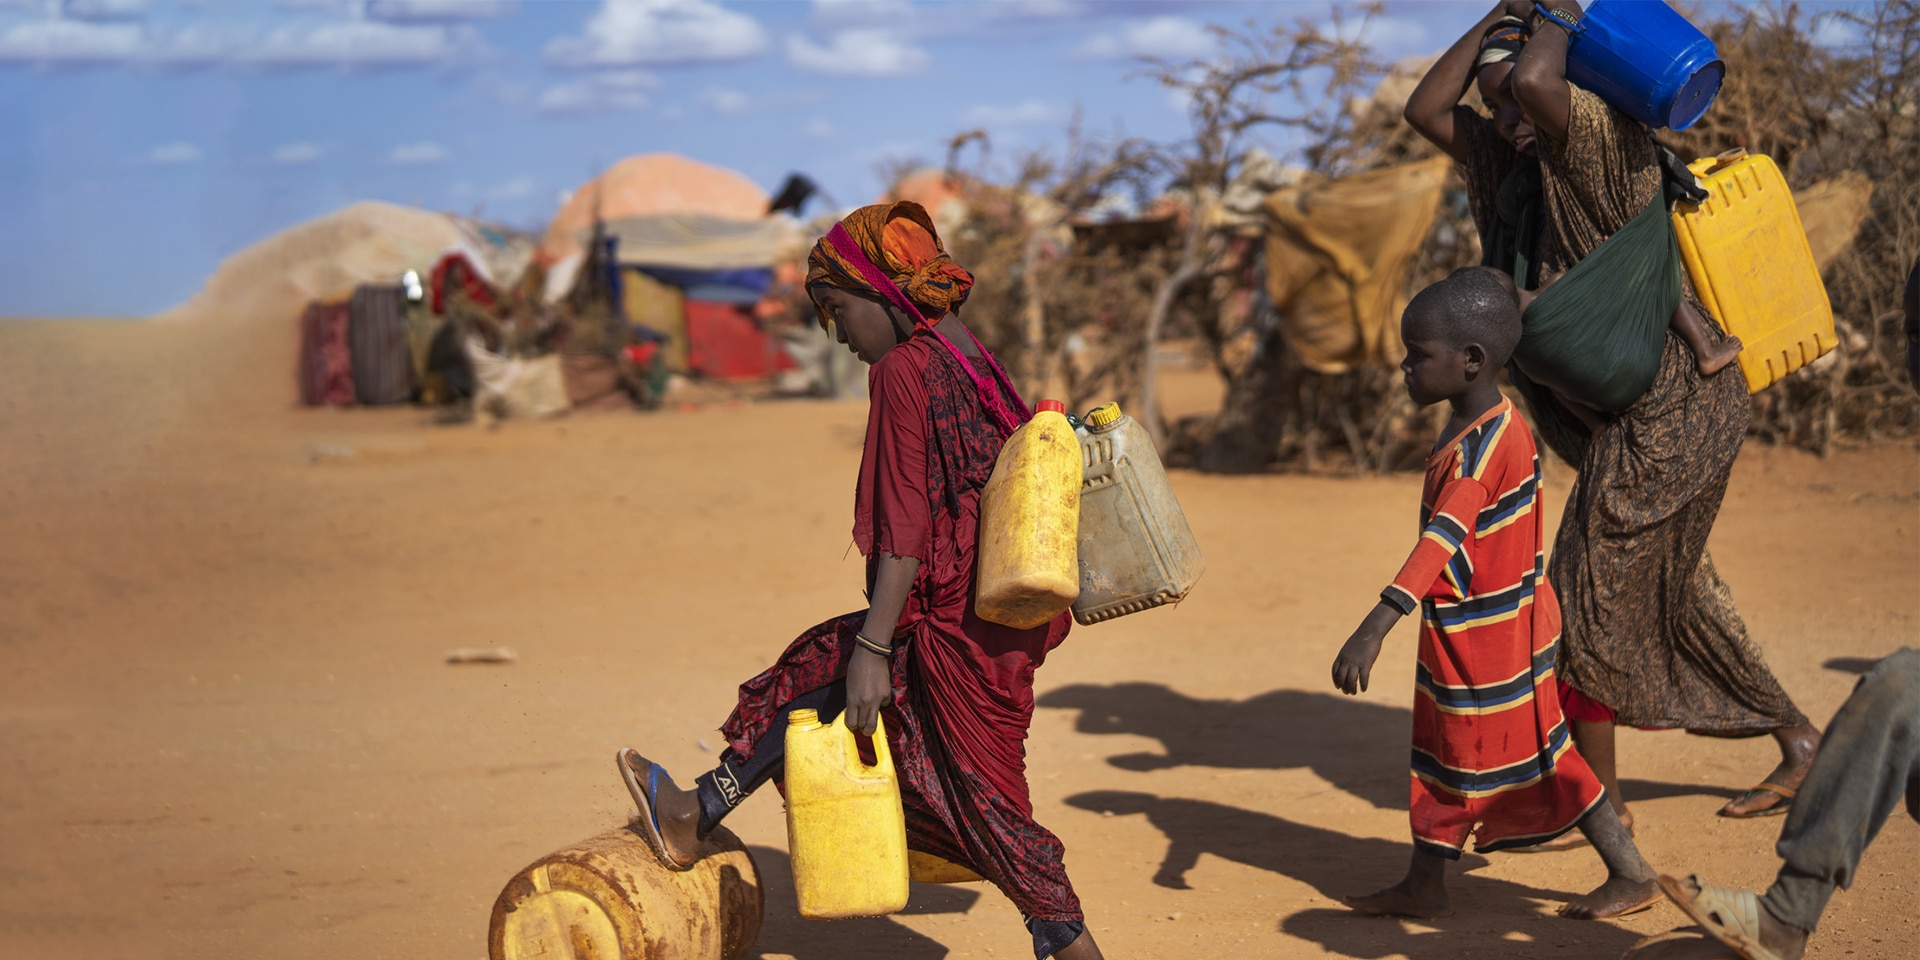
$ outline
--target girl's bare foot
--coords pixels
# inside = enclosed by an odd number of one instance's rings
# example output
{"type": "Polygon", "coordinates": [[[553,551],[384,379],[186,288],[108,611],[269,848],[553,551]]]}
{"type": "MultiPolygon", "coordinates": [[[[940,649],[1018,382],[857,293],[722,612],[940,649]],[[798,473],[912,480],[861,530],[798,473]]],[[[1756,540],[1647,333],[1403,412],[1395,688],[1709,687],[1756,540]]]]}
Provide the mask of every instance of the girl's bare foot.
{"type": "Polygon", "coordinates": [[[1359,914],[1373,916],[1393,916],[1420,919],[1437,919],[1451,916],[1453,911],[1444,888],[1428,884],[1416,884],[1411,876],[1398,884],[1369,895],[1344,897],[1343,902],[1359,914]]]}
{"type": "MultiPolygon", "coordinates": [[[[1818,750],[1821,739],[1819,731],[1810,725],[1804,724],[1796,727],[1776,729],[1772,732],[1782,751],[1782,761],[1762,782],[1796,791],[1803,782],[1818,750]]],[[[1776,809],[1783,810],[1791,802],[1790,798],[1771,790],[1756,788],[1729,802],[1718,811],[1720,816],[1734,818],[1749,818],[1776,809]]]]}
{"type": "Polygon", "coordinates": [[[1716,344],[1696,353],[1697,370],[1704,377],[1714,375],[1737,359],[1743,348],[1743,342],[1736,336],[1728,335],[1716,344]]]}
{"type": "Polygon", "coordinates": [[[1607,881],[1587,894],[1563,905],[1557,912],[1564,918],[1586,920],[1618,917],[1647,909],[1663,898],[1664,894],[1654,879],[1635,880],[1624,877],[1610,877],[1607,881]]]}

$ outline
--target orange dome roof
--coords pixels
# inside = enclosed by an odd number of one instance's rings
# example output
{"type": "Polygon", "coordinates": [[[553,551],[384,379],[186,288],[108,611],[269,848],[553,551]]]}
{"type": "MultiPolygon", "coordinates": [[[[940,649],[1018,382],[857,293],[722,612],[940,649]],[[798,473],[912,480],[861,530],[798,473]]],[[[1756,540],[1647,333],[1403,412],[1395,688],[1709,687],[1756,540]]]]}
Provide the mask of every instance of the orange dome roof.
{"type": "Polygon", "coordinates": [[[542,244],[542,255],[550,262],[580,250],[578,235],[591,227],[597,206],[600,217],[606,220],[674,214],[696,214],[738,220],[760,220],[765,217],[770,197],[757,184],[736,172],[669,153],[635,155],[622,160],[576,190],[550,223],[542,244]]]}

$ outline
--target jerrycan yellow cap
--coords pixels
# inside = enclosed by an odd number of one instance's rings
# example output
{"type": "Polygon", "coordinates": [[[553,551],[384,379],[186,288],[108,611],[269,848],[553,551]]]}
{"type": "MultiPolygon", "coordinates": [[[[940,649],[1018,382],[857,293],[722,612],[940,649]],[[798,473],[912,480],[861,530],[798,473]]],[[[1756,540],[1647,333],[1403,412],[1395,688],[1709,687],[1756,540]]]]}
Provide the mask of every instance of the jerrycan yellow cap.
{"type": "Polygon", "coordinates": [[[1096,408],[1088,413],[1083,419],[1083,423],[1094,429],[1100,429],[1108,426],[1118,421],[1122,415],[1121,408],[1117,402],[1110,402],[1096,408]]]}
{"type": "Polygon", "coordinates": [[[815,727],[820,725],[818,711],[814,709],[798,708],[790,712],[789,725],[793,727],[815,727]]]}

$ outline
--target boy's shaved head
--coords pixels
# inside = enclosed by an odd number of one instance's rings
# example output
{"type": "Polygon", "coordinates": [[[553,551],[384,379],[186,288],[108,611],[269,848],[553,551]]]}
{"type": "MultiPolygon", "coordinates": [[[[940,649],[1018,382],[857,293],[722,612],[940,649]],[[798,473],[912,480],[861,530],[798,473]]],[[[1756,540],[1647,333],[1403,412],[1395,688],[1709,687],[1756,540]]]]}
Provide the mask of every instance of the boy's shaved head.
{"type": "Polygon", "coordinates": [[[1521,319],[1516,289],[1510,277],[1494,268],[1476,266],[1463,268],[1420,291],[1409,304],[1406,311],[1407,325],[1428,337],[1458,347],[1477,343],[1487,352],[1486,365],[1497,368],[1509,359],[1520,337],[1521,319]]]}

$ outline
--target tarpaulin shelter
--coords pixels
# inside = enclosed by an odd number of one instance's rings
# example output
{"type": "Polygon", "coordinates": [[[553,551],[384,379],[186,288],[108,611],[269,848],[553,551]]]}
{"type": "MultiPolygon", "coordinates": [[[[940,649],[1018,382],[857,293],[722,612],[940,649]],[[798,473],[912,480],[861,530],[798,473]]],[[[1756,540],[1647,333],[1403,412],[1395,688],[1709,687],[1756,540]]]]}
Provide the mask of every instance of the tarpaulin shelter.
{"type": "Polygon", "coordinates": [[[1337,179],[1311,178],[1270,195],[1263,206],[1267,215],[1266,257],[1268,290],[1289,344],[1309,369],[1336,374],[1365,363],[1396,364],[1404,352],[1398,321],[1408,299],[1406,288],[1412,263],[1427,238],[1436,217],[1451,159],[1441,157],[1337,179]]]}
{"type": "Polygon", "coordinates": [[[549,226],[538,257],[552,265],[545,294],[551,303],[591,278],[588,264],[610,259],[618,268],[620,283],[607,285],[608,306],[618,320],[645,325],[666,337],[665,361],[672,369],[717,377],[761,377],[781,369],[777,341],[737,307],[754,304],[769,292],[775,263],[798,244],[799,223],[787,215],[768,216],[769,198],[762,189],[737,173],[667,153],[628,157],[578,189],[549,226]],[[598,238],[607,244],[602,254],[591,248],[598,238]]]}

